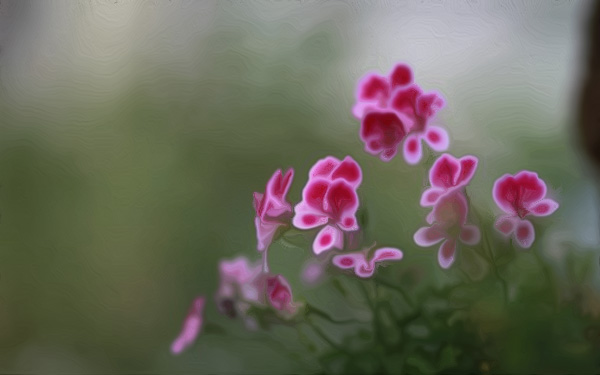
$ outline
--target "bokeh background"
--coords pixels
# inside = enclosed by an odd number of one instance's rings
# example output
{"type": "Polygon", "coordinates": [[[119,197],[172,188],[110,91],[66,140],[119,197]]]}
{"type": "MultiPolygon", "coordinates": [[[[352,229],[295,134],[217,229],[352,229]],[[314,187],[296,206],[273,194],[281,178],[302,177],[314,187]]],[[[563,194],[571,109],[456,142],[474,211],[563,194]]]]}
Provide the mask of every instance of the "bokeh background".
{"type": "MultiPolygon", "coordinates": [[[[448,101],[437,120],[449,130],[453,155],[476,154],[481,164],[469,190],[471,201],[489,221],[496,212],[491,196],[492,183],[500,175],[526,169],[538,171],[562,206],[539,233],[536,248],[560,276],[565,257],[573,253],[597,269],[598,247],[597,190],[574,132],[586,23],[593,1],[259,1],[177,1],[41,2],[1,1],[0,15],[0,373],[307,373],[320,368],[299,342],[296,330],[280,326],[266,333],[248,334],[241,323],[219,316],[213,303],[207,304],[206,319],[225,328],[227,332],[207,333],[189,351],[175,358],[168,351],[192,299],[201,293],[211,298],[218,284],[217,262],[241,254],[256,258],[251,192],[261,191],[275,168],[295,167],[297,176],[289,197],[297,202],[311,164],[327,155],[355,157],[366,175],[360,193],[369,239],[405,250],[407,264],[418,265],[432,283],[441,285],[457,276],[437,267],[435,249],[419,249],[411,236],[423,224],[426,211],[417,204],[428,175],[423,167],[408,167],[400,157],[387,164],[365,153],[358,137],[359,122],[351,116],[356,81],[369,69],[385,73],[399,60],[412,65],[417,81],[427,90],[439,90],[448,101]]],[[[297,297],[328,308],[342,308],[327,284],[314,288],[301,284],[299,273],[310,254],[306,246],[273,246],[272,269],[289,277],[297,297]]],[[[530,253],[520,254],[509,282],[540,276],[530,253]]],[[[535,340],[515,348],[511,364],[522,370],[523,352],[535,348],[535,340]]],[[[600,312],[600,297],[594,293],[586,313],[594,319],[600,312]]]]}

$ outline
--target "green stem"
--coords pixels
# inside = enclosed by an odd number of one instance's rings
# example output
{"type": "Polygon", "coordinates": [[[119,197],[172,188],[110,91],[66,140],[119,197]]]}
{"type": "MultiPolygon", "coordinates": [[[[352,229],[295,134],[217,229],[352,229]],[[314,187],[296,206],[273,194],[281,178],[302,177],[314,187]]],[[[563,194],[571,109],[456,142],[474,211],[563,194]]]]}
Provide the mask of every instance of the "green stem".
{"type": "Polygon", "coordinates": [[[546,263],[542,258],[538,251],[532,251],[541,268],[544,275],[547,280],[549,289],[550,291],[550,295],[555,313],[558,307],[556,299],[553,292],[555,289],[555,284],[553,279],[552,274],[546,263]]]}
{"type": "Polygon", "coordinates": [[[327,335],[319,326],[315,324],[309,319],[305,319],[304,322],[311,327],[316,334],[324,341],[328,343],[331,347],[339,351],[344,352],[345,352],[345,350],[337,344],[330,338],[327,335]]]}
{"type": "Polygon", "coordinates": [[[311,304],[306,303],[305,306],[306,306],[307,314],[312,315],[318,316],[334,324],[346,324],[359,323],[359,322],[353,319],[345,319],[341,320],[333,318],[333,317],[326,312],[322,310],[311,304]]]}
{"type": "Polygon", "coordinates": [[[384,286],[401,294],[404,299],[409,306],[409,307],[414,308],[415,306],[414,302],[410,296],[406,293],[406,291],[399,286],[392,283],[380,277],[376,277],[375,282],[379,285],[384,286]]]}

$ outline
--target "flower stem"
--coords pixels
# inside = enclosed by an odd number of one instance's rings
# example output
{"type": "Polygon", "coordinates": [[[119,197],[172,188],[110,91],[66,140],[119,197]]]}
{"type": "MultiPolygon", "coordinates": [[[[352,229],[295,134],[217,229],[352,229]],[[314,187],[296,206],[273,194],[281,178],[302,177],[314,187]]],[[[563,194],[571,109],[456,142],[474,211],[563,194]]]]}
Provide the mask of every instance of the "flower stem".
{"type": "Polygon", "coordinates": [[[324,341],[328,343],[331,347],[342,352],[345,352],[345,350],[337,344],[329,337],[327,335],[321,328],[309,319],[305,319],[304,322],[311,327],[316,334],[324,341]]]}
{"type": "Polygon", "coordinates": [[[346,324],[359,323],[355,320],[351,319],[345,319],[341,320],[333,318],[333,317],[326,312],[322,310],[311,304],[306,303],[305,306],[306,306],[307,314],[309,315],[313,315],[318,316],[334,324],[346,324]]]}

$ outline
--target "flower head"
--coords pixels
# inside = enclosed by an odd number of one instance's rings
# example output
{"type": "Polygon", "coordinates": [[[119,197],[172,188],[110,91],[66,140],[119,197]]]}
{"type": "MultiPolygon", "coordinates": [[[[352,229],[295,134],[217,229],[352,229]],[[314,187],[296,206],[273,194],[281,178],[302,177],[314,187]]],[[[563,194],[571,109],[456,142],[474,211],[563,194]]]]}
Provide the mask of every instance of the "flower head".
{"type": "Polygon", "coordinates": [[[425,207],[434,205],[442,195],[465,186],[469,183],[473,176],[477,167],[478,159],[474,156],[468,155],[458,159],[449,154],[443,154],[435,161],[429,172],[429,179],[432,186],[424,192],[421,198],[421,206],[425,207]]]}
{"type": "Polygon", "coordinates": [[[441,267],[445,269],[449,268],[455,260],[457,245],[458,240],[469,245],[474,245],[478,243],[480,239],[480,232],[478,227],[466,224],[468,211],[468,206],[465,196],[459,191],[455,191],[441,197],[436,204],[429,219],[432,225],[428,227],[422,227],[414,234],[414,240],[417,245],[424,247],[429,247],[443,241],[439,249],[438,256],[438,261],[441,267]]]}
{"type": "Polygon", "coordinates": [[[293,225],[301,229],[308,229],[323,227],[316,237],[313,243],[313,250],[317,255],[332,248],[343,248],[343,231],[353,231],[358,229],[358,224],[355,216],[359,203],[356,191],[362,180],[362,172],[359,166],[349,155],[342,162],[332,156],[320,160],[310,169],[308,181],[302,192],[302,201],[295,206],[295,215],[293,219],[293,225]]]}
{"type": "Polygon", "coordinates": [[[493,189],[493,196],[495,203],[506,213],[497,218],[495,225],[496,229],[506,236],[512,235],[519,245],[524,248],[529,248],[532,244],[535,238],[535,232],[532,223],[525,218],[528,216],[548,216],[558,209],[559,205],[556,201],[546,197],[547,190],[545,182],[538,177],[537,173],[529,171],[522,171],[514,175],[506,174],[495,181],[493,189]]]}
{"type": "Polygon", "coordinates": [[[293,300],[291,288],[287,280],[283,276],[278,274],[279,275],[270,276],[266,279],[267,291],[267,298],[271,306],[277,310],[291,314],[295,314],[297,307],[293,300]]]}
{"type": "Polygon", "coordinates": [[[389,247],[376,249],[372,256],[373,257],[368,257],[369,248],[358,252],[337,255],[332,258],[332,263],[337,267],[341,269],[353,269],[356,275],[362,278],[367,278],[373,275],[377,266],[383,262],[388,261],[398,261],[403,258],[403,254],[401,250],[389,247]]]}
{"type": "Polygon", "coordinates": [[[240,256],[231,260],[221,260],[219,264],[220,284],[215,297],[218,309],[222,313],[233,318],[239,314],[243,315],[252,304],[259,305],[264,305],[264,290],[263,269],[260,261],[251,264],[246,257],[240,256]]]}
{"type": "Polygon", "coordinates": [[[176,355],[180,354],[182,352],[193,343],[201,331],[203,323],[203,312],[205,304],[205,300],[204,296],[199,296],[194,300],[184,321],[181,332],[171,345],[171,352],[176,355]]]}
{"type": "Polygon", "coordinates": [[[254,207],[256,212],[255,221],[256,230],[258,243],[257,248],[260,252],[266,250],[271,243],[276,232],[280,227],[286,225],[292,210],[291,205],[285,200],[293,179],[294,170],[289,168],[284,175],[279,168],[272,176],[267,183],[265,193],[254,192],[254,207]]]}

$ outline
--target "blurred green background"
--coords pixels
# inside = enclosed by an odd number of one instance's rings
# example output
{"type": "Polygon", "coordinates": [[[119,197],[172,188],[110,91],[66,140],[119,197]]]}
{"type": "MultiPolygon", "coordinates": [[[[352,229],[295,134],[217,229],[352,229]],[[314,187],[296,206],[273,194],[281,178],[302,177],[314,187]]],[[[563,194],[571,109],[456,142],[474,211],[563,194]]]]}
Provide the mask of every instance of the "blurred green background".
{"type": "MultiPolygon", "coordinates": [[[[359,122],[350,115],[356,81],[369,69],[385,73],[399,60],[414,67],[417,82],[427,90],[439,90],[448,101],[437,120],[449,130],[453,155],[476,154],[481,164],[468,193],[488,226],[496,213],[490,187],[498,176],[524,169],[537,170],[562,208],[539,226],[536,248],[562,279],[566,257],[574,253],[597,268],[598,228],[596,187],[590,179],[573,130],[586,17],[592,2],[564,1],[469,1],[327,2],[300,1],[138,2],[1,2],[0,69],[0,372],[21,373],[301,373],[318,371],[318,364],[303,348],[294,329],[282,327],[260,334],[246,334],[242,324],[219,316],[211,300],[218,283],[217,262],[241,253],[257,260],[251,192],[261,191],[274,169],[294,167],[297,175],[289,196],[297,202],[311,164],[327,155],[355,157],[365,172],[360,194],[369,240],[403,249],[407,260],[384,271],[391,275],[409,267],[419,267],[430,284],[443,285],[459,277],[437,267],[436,249],[419,249],[411,238],[428,213],[417,204],[427,178],[425,167],[408,167],[400,157],[387,164],[365,153],[358,137],[359,122]],[[206,334],[186,353],[176,358],[168,352],[192,299],[201,293],[210,297],[205,319],[227,328],[229,335],[206,334]],[[289,358],[283,351],[297,352],[299,359],[289,358]]],[[[271,250],[273,270],[289,277],[296,297],[330,309],[341,308],[329,286],[310,288],[301,284],[298,272],[310,255],[307,241],[305,249],[276,244],[271,250]]],[[[540,278],[531,253],[518,253],[508,285],[540,278]]],[[[524,369],[526,352],[537,346],[516,335],[515,351],[506,355],[509,369],[524,369]]],[[[593,278],[584,314],[594,320],[600,314],[597,276],[593,278]]],[[[511,295],[518,300],[521,289],[510,287],[511,295]]],[[[589,354],[595,348],[578,348],[589,354]]],[[[427,151],[428,164],[435,156],[427,151]]]]}

